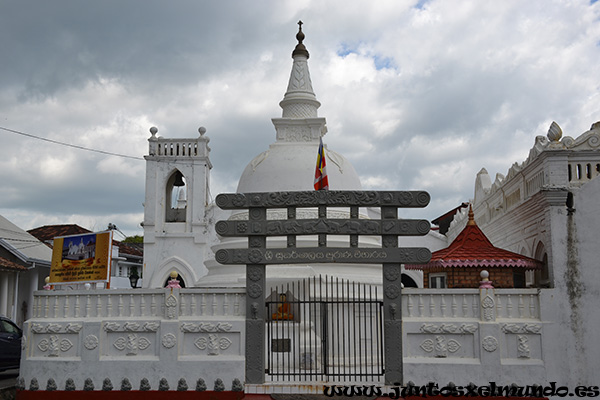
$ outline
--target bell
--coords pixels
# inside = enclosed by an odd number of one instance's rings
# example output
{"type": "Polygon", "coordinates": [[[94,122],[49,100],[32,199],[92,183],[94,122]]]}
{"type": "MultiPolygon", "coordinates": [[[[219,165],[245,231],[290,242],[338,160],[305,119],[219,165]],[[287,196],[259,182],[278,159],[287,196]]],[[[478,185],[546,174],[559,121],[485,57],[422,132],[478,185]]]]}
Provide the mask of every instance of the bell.
{"type": "Polygon", "coordinates": [[[183,180],[183,175],[180,173],[182,172],[177,171],[175,176],[175,180],[173,184],[173,186],[178,187],[186,186],[183,180]]]}

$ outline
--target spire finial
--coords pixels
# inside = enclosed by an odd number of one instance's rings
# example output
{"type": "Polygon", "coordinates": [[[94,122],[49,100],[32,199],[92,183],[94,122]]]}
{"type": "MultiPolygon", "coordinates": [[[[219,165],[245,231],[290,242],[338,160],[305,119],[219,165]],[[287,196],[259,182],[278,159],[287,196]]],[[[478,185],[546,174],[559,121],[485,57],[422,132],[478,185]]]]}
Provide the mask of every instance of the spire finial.
{"type": "Polygon", "coordinates": [[[300,19],[298,22],[299,27],[299,31],[296,35],[296,39],[298,40],[298,43],[295,48],[292,54],[292,58],[293,57],[297,55],[302,55],[306,56],[307,60],[309,58],[309,54],[306,48],[303,44],[303,41],[305,37],[304,33],[302,31],[302,27],[303,23],[300,19]]]}
{"type": "Polygon", "coordinates": [[[470,203],[469,205],[468,220],[467,225],[470,226],[476,225],[476,223],[474,219],[474,213],[472,209],[472,205],[470,203]]]}
{"type": "Polygon", "coordinates": [[[302,27],[303,23],[300,19],[298,22],[299,28],[299,30],[296,36],[297,41],[298,39],[299,44],[303,44],[302,43],[305,37],[304,33],[302,31],[302,27]]]}

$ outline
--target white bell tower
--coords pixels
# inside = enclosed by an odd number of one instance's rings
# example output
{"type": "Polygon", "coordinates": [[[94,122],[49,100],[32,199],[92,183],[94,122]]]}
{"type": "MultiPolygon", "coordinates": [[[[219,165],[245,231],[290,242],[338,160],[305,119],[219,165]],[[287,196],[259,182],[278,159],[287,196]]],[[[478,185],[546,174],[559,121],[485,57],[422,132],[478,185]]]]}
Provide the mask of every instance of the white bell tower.
{"type": "Polygon", "coordinates": [[[209,201],[209,183],[211,164],[209,157],[208,137],[204,136],[206,129],[202,127],[198,129],[199,137],[195,139],[167,139],[156,136],[158,129],[152,126],[149,141],[149,155],[145,156],[146,162],[146,182],[144,212],[144,255],[143,288],[163,287],[171,271],[177,271],[186,286],[192,286],[207,272],[204,265],[205,251],[208,247],[206,234],[208,227],[206,212],[209,201]]]}

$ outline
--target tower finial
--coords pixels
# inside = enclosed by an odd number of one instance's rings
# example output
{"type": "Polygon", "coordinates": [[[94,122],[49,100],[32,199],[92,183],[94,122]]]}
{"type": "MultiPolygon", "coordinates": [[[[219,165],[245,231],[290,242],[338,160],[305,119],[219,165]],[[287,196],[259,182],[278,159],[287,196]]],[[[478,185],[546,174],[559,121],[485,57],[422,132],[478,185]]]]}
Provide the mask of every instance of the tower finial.
{"type": "Polygon", "coordinates": [[[303,23],[300,19],[298,22],[299,28],[299,30],[296,36],[298,43],[295,48],[292,54],[292,58],[293,57],[297,55],[302,55],[306,56],[307,60],[309,58],[309,54],[306,48],[303,44],[303,41],[305,37],[304,33],[302,31],[302,27],[303,23]]]}

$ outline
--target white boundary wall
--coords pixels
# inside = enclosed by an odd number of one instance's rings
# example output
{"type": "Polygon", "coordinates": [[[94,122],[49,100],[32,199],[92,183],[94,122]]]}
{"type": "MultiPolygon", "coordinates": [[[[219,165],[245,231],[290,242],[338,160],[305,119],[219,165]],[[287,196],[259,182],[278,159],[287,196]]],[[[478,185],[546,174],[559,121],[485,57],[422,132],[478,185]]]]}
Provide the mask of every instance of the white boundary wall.
{"type": "MultiPolygon", "coordinates": [[[[192,391],[198,378],[204,379],[210,391],[216,379],[222,379],[227,390],[231,390],[233,379],[244,381],[245,311],[245,289],[193,289],[147,289],[125,290],[55,291],[36,292],[35,298],[34,317],[26,322],[21,375],[28,390],[34,377],[43,391],[49,378],[54,379],[59,390],[64,390],[67,378],[73,379],[77,389],[81,390],[86,379],[91,378],[97,391],[106,377],[118,391],[123,378],[127,377],[136,391],[142,378],[148,379],[153,390],[157,390],[160,379],[166,378],[172,391],[183,377],[192,391]]],[[[547,367],[554,346],[547,336],[555,336],[557,327],[549,317],[553,315],[553,303],[542,301],[552,297],[555,289],[482,289],[406,289],[403,293],[402,311],[403,315],[404,380],[422,384],[433,381],[445,386],[450,380],[460,386],[473,382],[481,386],[493,380],[499,384],[545,384],[549,378],[547,367]]],[[[286,385],[248,386],[246,392],[269,392],[310,391],[310,382],[290,383],[286,385]]],[[[325,382],[312,382],[314,390],[318,390],[325,382]]]]}

